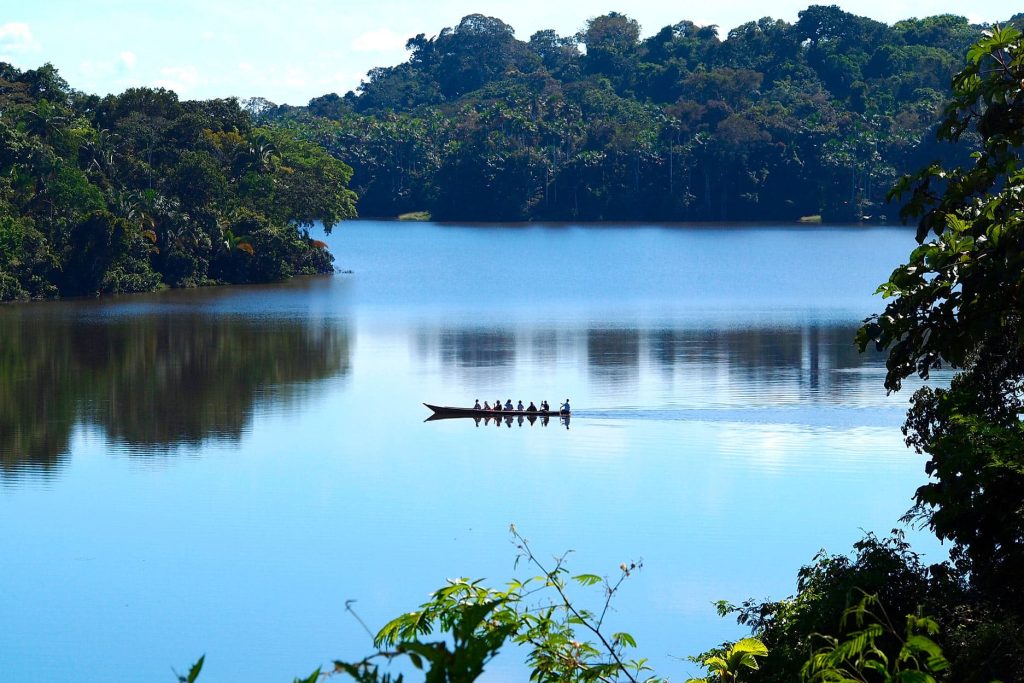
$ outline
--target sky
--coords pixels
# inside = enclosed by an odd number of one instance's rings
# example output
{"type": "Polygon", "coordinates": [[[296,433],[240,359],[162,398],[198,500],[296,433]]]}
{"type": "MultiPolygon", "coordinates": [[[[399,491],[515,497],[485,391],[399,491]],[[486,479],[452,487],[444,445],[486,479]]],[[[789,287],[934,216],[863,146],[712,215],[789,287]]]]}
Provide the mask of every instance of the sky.
{"type": "MultiPolygon", "coordinates": [[[[767,16],[792,22],[814,0],[719,0],[712,2],[637,0],[521,0],[496,2],[479,0],[213,0],[0,0],[0,59],[25,70],[51,62],[74,89],[96,94],[118,93],[134,85],[171,88],[184,99],[261,96],[279,104],[303,105],[312,97],[356,89],[370,68],[398,64],[406,59],[405,40],[419,33],[434,37],[443,27],[456,26],[462,17],[475,12],[498,18],[512,26],[522,41],[538,30],[551,29],[564,36],[582,30],[588,19],[617,10],[639,21],[643,37],[682,20],[718,25],[721,37],[740,24],[767,16]]],[[[839,0],[834,3],[849,12],[889,23],[907,18],[946,13],[965,15],[974,23],[1006,20],[1021,8],[1012,0],[839,0]]]]}

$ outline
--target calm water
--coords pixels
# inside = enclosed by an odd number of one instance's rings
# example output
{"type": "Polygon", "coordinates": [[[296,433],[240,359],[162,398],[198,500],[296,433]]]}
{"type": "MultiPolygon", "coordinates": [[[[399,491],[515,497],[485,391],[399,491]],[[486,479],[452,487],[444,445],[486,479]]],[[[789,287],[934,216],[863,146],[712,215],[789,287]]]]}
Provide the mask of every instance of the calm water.
{"type": "MultiPolygon", "coordinates": [[[[679,679],[697,671],[679,659],[741,633],[710,606],[713,599],[780,598],[793,592],[796,569],[820,548],[845,552],[865,529],[884,533],[893,526],[924,477],[921,460],[903,448],[899,430],[908,394],[885,397],[881,358],[857,353],[850,342],[858,321],[881,305],[870,294],[914,244],[906,229],[733,227],[493,227],[354,222],[327,237],[345,275],[265,286],[0,307],[0,680],[167,681],[205,652],[204,680],[286,681],[336,657],[358,657],[370,651],[369,639],[344,606],[347,599],[372,628],[417,605],[449,576],[487,577],[496,584],[520,575],[506,529],[513,521],[543,557],[573,549],[573,570],[613,574],[620,562],[643,558],[645,568],[623,587],[613,625],[633,633],[660,673],[679,679]],[[462,404],[498,398],[557,401],[573,398],[572,425],[479,425],[465,419],[426,423],[423,403],[462,404]]],[[[515,656],[493,664],[490,680],[523,680],[525,672],[515,656]]],[[[934,543],[914,534],[931,559],[941,557],[934,543]]]]}

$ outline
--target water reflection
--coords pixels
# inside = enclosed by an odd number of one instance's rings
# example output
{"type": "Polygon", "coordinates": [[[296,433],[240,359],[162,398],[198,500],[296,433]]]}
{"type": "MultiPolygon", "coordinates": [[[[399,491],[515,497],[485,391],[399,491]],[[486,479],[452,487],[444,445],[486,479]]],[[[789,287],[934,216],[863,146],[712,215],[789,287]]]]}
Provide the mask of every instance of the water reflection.
{"type": "Polygon", "coordinates": [[[593,379],[599,383],[605,383],[618,386],[635,385],[638,381],[641,346],[641,333],[634,329],[590,329],[586,333],[588,369],[593,379]]]}
{"type": "MultiPolygon", "coordinates": [[[[551,417],[547,415],[489,415],[481,416],[459,415],[435,415],[430,416],[423,421],[432,422],[448,420],[465,420],[468,424],[471,420],[476,427],[486,426],[506,427],[511,429],[514,425],[520,428],[537,426],[546,428],[551,422],[551,417]]],[[[570,424],[570,416],[558,416],[557,423],[568,429],[570,424]]]]}
{"type": "Polygon", "coordinates": [[[282,407],[300,402],[309,392],[309,383],[346,373],[349,367],[349,342],[347,328],[333,324],[285,320],[255,322],[243,317],[201,315],[197,313],[103,317],[60,315],[60,309],[38,316],[38,309],[13,307],[4,311],[0,328],[0,474],[9,475],[31,469],[45,474],[59,467],[68,450],[72,431],[78,425],[99,427],[111,441],[132,448],[132,453],[150,453],[178,445],[196,445],[211,439],[238,441],[257,406],[282,407]]]}
{"type": "Polygon", "coordinates": [[[500,387],[504,376],[515,379],[517,365],[552,368],[562,363],[582,368],[598,393],[617,395],[648,392],[653,379],[670,386],[666,390],[673,405],[702,405],[726,403],[731,405],[786,404],[812,400],[819,402],[852,402],[869,394],[877,399],[876,385],[864,381],[862,370],[880,371],[882,358],[873,352],[859,353],[853,343],[856,327],[850,324],[816,324],[799,327],[764,326],[731,329],[586,327],[445,329],[420,327],[414,345],[420,362],[436,361],[448,373],[467,384],[485,391],[500,387]],[[672,391],[682,383],[687,384],[687,391],[672,391]]]}
{"type": "Polygon", "coordinates": [[[745,385],[776,388],[786,387],[798,397],[837,398],[847,397],[851,390],[864,388],[862,378],[849,371],[879,366],[882,358],[874,352],[860,353],[853,343],[857,327],[850,325],[811,325],[800,328],[762,327],[708,331],[698,330],[658,330],[645,339],[649,355],[663,373],[671,373],[680,368],[693,368],[699,365],[725,366],[732,380],[745,385]]]}

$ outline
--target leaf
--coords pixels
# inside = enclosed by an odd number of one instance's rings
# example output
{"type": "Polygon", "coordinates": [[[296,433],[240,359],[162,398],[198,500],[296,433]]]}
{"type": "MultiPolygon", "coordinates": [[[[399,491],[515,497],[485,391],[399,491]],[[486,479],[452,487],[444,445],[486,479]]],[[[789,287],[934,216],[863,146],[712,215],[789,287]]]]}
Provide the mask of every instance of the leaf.
{"type": "Polygon", "coordinates": [[[316,683],[320,676],[321,671],[319,667],[315,670],[309,676],[303,679],[295,678],[293,683],[316,683]]]}
{"type": "Polygon", "coordinates": [[[900,671],[894,678],[894,682],[903,683],[935,683],[934,677],[924,672],[916,670],[900,671]]]}
{"type": "Polygon", "coordinates": [[[903,649],[905,654],[923,652],[931,656],[942,656],[942,649],[933,641],[925,636],[919,635],[911,635],[907,640],[903,649]]]}
{"type": "Polygon", "coordinates": [[[637,644],[633,636],[626,632],[619,632],[612,635],[613,640],[620,642],[631,647],[636,648],[637,644]]]}
{"type": "Polygon", "coordinates": [[[572,577],[572,578],[582,585],[589,586],[597,584],[603,581],[602,577],[592,574],[582,574],[572,577]]]}
{"type": "Polygon", "coordinates": [[[198,677],[202,669],[205,659],[205,653],[194,663],[185,679],[185,683],[194,683],[198,677]]]}
{"type": "Polygon", "coordinates": [[[742,652],[757,656],[764,656],[768,654],[768,649],[761,640],[751,637],[740,639],[731,649],[735,652],[742,652]]]}
{"type": "Polygon", "coordinates": [[[713,671],[720,672],[728,670],[728,666],[726,661],[720,657],[716,656],[711,656],[704,660],[703,665],[713,671]]]}

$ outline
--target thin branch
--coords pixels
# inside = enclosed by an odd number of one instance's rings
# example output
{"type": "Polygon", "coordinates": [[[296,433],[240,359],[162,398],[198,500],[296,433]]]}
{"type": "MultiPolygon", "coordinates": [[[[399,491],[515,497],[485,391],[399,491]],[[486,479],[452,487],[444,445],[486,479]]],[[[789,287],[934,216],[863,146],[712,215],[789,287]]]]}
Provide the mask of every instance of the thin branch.
{"type": "Polygon", "coordinates": [[[611,656],[619,670],[628,678],[631,683],[638,683],[638,679],[630,673],[614,648],[608,641],[602,632],[589,620],[579,613],[566,594],[560,581],[551,579],[561,567],[565,556],[556,559],[555,572],[549,572],[533,553],[526,539],[520,535],[513,526],[510,533],[519,541],[521,549],[527,554],[527,559],[540,569],[549,579],[550,583],[558,593],[565,608],[596,636],[606,650],[611,656]]]}
{"type": "Polygon", "coordinates": [[[375,639],[375,636],[366,624],[351,606],[357,600],[353,599],[345,600],[345,610],[351,613],[358,622],[372,639],[375,639]]]}

